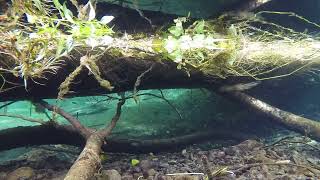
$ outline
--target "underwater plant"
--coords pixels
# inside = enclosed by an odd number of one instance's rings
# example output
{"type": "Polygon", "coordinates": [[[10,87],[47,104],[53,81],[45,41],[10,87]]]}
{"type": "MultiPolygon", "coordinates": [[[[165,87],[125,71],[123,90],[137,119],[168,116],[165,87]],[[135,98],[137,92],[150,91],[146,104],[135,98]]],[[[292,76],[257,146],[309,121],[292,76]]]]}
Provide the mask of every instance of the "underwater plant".
{"type": "MultiPolygon", "coordinates": [[[[142,34],[115,33],[108,23],[112,20],[113,16],[105,16],[97,21],[95,11],[96,1],[90,0],[84,5],[79,5],[76,0],[70,0],[71,4],[76,7],[79,14],[75,15],[67,6],[67,2],[62,4],[57,0],[48,1],[34,0],[12,0],[12,6],[1,18],[0,35],[4,38],[0,39],[1,78],[5,80],[7,74],[14,75],[16,79],[23,80],[23,86],[29,91],[28,82],[48,78],[47,83],[52,83],[50,78],[49,73],[57,75],[63,63],[76,59],[76,66],[66,70],[72,73],[60,77],[64,79],[58,88],[49,85],[41,98],[54,94],[58,94],[58,99],[64,98],[66,94],[70,92],[71,86],[78,75],[89,75],[98,82],[97,84],[110,92],[114,90],[120,95],[115,114],[110,123],[100,130],[86,127],[76,118],[57,106],[53,106],[42,100],[37,102],[47,109],[64,117],[73,126],[67,126],[67,131],[73,131],[79,134],[84,140],[86,145],[79,157],[68,173],[66,179],[88,179],[92,177],[101,167],[101,149],[120,117],[124,103],[129,98],[137,99],[137,87],[143,84],[145,88],[195,87],[205,87],[212,91],[214,82],[232,76],[245,77],[251,80],[257,80],[287,76],[306,68],[310,64],[319,63],[319,53],[320,46],[317,38],[264,20],[259,16],[264,13],[274,14],[276,12],[261,12],[243,17],[239,16],[234,17],[222,16],[213,20],[199,20],[192,22],[186,17],[179,18],[174,21],[173,25],[166,29],[157,31],[153,34],[142,34]],[[132,89],[135,93],[127,98],[123,92],[132,89]],[[118,69],[109,80],[107,71],[118,69]],[[258,27],[264,25],[272,27],[273,31],[258,27]],[[143,81],[144,76],[148,76],[148,81],[143,81]],[[83,73],[84,68],[87,72],[83,73]],[[102,57],[106,58],[100,61],[102,57]]],[[[309,133],[319,139],[320,126],[318,122],[307,119],[273,107],[241,92],[259,83],[250,83],[231,87],[225,86],[217,88],[216,92],[235,99],[248,106],[271,117],[277,121],[299,132],[309,133]]],[[[220,168],[213,175],[222,175],[230,173],[227,168],[220,168]]],[[[64,128],[55,122],[54,118],[50,118],[49,126],[64,128]]],[[[131,165],[136,165],[140,163],[136,159],[131,165]]],[[[15,94],[13,98],[17,99],[22,98],[15,94]]],[[[78,84],[77,88],[82,88],[80,83],[73,83],[78,84]]],[[[37,87],[29,90],[36,92],[37,87]]],[[[6,90],[1,88],[1,94],[6,90]]],[[[312,23],[302,18],[307,23],[312,23]]],[[[100,90],[93,93],[101,93],[100,90]]],[[[163,95],[159,98],[165,99],[163,95]]]]}
{"type": "Polygon", "coordinates": [[[95,10],[90,0],[84,8],[88,8],[88,14],[84,15],[80,18],[74,16],[72,12],[66,7],[66,3],[62,4],[57,0],[50,1],[30,0],[25,1],[13,0],[7,21],[1,27],[0,32],[5,38],[1,40],[2,45],[0,54],[9,59],[6,67],[1,67],[1,71],[10,72],[16,76],[24,79],[24,85],[27,90],[27,81],[30,79],[44,78],[46,72],[51,73],[56,73],[63,60],[68,57],[73,49],[81,47],[89,47],[93,48],[100,45],[108,46],[112,41],[113,30],[106,25],[114,18],[110,16],[105,16],[99,21],[95,19],[95,10]],[[85,15],[88,19],[83,19],[85,15]]]}

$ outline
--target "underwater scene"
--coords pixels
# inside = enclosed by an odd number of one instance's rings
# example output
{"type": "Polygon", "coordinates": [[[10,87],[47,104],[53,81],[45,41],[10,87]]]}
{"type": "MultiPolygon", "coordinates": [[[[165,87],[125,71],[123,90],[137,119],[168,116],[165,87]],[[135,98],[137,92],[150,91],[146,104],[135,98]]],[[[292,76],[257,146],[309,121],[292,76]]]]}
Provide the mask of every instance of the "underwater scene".
{"type": "Polygon", "coordinates": [[[320,0],[100,0],[0,0],[0,180],[234,180],[320,180],[320,0]]]}

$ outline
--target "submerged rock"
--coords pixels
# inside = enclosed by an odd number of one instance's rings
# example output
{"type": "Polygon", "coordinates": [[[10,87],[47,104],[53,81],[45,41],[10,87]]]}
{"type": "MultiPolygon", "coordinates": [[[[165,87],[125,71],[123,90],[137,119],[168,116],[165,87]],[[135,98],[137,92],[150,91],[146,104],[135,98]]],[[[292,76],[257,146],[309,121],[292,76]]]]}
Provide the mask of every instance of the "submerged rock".
{"type": "Polygon", "coordinates": [[[111,169],[113,170],[104,170],[102,171],[100,176],[96,179],[101,180],[121,180],[121,176],[119,172],[117,170],[111,169]]]}
{"type": "Polygon", "coordinates": [[[5,172],[0,172],[0,180],[5,179],[7,175],[5,172]]]}
{"type": "Polygon", "coordinates": [[[31,179],[35,174],[34,170],[30,167],[21,167],[13,171],[7,175],[6,180],[14,180],[27,179],[31,179]]]}

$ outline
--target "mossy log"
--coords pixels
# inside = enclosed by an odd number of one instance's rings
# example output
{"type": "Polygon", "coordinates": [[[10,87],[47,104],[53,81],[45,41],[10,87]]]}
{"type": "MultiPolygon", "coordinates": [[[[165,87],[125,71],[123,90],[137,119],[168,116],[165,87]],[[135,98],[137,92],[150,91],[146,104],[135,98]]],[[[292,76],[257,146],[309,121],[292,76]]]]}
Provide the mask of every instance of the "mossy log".
{"type": "MultiPolygon", "coordinates": [[[[83,68],[71,83],[70,92],[65,97],[98,95],[133,90],[138,77],[143,73],[149,71],[146,75],[142,77],[139,89],[157,89],[180,88],[217,88],[223,85],[231,83],[236,83],[283,77],[289,76],[295,73],[308,72],[308,67],[318,68],[319,57],[313,54],[317,50],[316,43],[309,43],[305,42],[305,47],[293,45],[289,43],[279,41],[274,43],[252,42],[247,41],[241,50],[236,53],[237,61],[234,66],[218,66],[209,63],[215,63],[218,59],[210,60],[205,67],[195,67],[187,65],[182,69],[177,68],[178,64],[170,60],[164,58],[156,54],[154,56],[146,55],[139,55],[141,50],[136,47],[131,47],[133,50],[130,56],[123,55],[115,56],[112,51],[107,53],[95,62],[99,69],[101,78],[109,81],[114,88],[111,90],[107,90],[101,86],[93,75],[87,68],[83,68]],[[255,71],[255,68],[259,70],[264,69],[262,74],[251,74],[246,71],[255,71]],[[151,66],[153,66],[152,70],[148,71],[151,66]]],[[[73,53],[72,56],[59,64],[59,67],[54,74],[45,72],[41,78],[31,78],[25,83],[23,78],[16,76],[9,72],[5,72],[1,74],[0,82],[1,86],[0,97],[0,101],[53,98],[57,98],[60,86],[67,78],[80,64],[79,60],[85,51],[80,53],[73,53]]],[[[0,67],[7,67],[8,63],[4,56],[0,56],[0,67]]],[[[148,39],[147,42],[152,42],[152,39],[148,39]]],[[[133,41],[127,44],[134,44],[133,41]]]]}
{"type": "MultiPolygon", "coordinates": [[[[137,77],[145,71],[155,64],[154,68],[142,79],[139,89],[155,89],[178,88],[198,88],[221,82],[221,80],[210,79],[214,82],[210,82],[208,77],[200,71],[195,69],[190,71],[190,77],[184,70],[178,70],[175,63],[170,61],[156,62],[158,61],[129,58],[125,58],[111,59],[107,58],[101,58],[97,63],[100,68],[102,78],[109,80],[114,88],[111,92],[103,88],[102,88],[92,75],[90,75],[87,69],[82,70],[71,85],[70,89],[72,93],[68,93],[66,97],[77,96],[81,96],[98,95],[115,92],[119,92],[133,90],[137,77]]],[[[28,86],[26,90],[23,84],[23,79],[8,73],[3,75],[4,79],[0,79],[0,84],[4,85],[0,94],[0,101],[19,100],[30,99],[57,98],[60,85],[79,64],[78,60],[70,60],[63,63],[56,74],[47,73],[43,79],[34,79],[27,82],[28,86]]],[[[0,65],[2,61],[0,57],[0,65]]]]}

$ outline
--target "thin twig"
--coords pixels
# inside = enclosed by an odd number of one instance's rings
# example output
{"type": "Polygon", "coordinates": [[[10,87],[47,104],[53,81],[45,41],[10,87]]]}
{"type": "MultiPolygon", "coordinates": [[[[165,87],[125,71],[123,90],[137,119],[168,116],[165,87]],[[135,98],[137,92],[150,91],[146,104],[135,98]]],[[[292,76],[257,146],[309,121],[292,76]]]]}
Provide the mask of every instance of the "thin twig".
{"type": "Polygon", "coordinates": [[[204,173],[172,173],[170,174],[166,174],[166,176],[174,176],[187,175],[200,175],[204,176],[204,173]]]}
{"type": "Polygon", "coordinates": [[[201,158],[203,164],[204,170],[206,173],[208,177],[208,180],[213,180],[212,172],[211,171],[207,157],[208,156],[203,155],[201,158]]]}
{"type": "Polygon", "coordinates": [[[134,85],[133,92],[133,98],[136,102],[137,93],[137,89],[139,85],[140,86],[142,78],[149,72],[152,70],[155,64],[152,64],[149,68],[138,76],[134,85]]]}
{"type": "Polygon", "coordinates": [[[139,94],[139,96],[144,95],[151,96],[162,99],[163,100],[171,107],[172,107],[174,111],[178,114],[180,120],[183,120],[183,117],[179,110],[167,99],[165,98],[161,90],[160,89],[161,96],[155,94],[149,93],[143,93],[139,94]]]}
{"type": "Polygon", "coordinates": [[[315,175],[317,174],[316,169],[312,167],[301,165],[296,164],[292,163],[282,162],[277,162],[273,163],[259,163],[247,164],[243,165],[239,168],[232,171],[236,174],[241,174],[241,172],[251,168],[254,167],[258,166],[269,165],[273,166],[277,165],[281,166],[282,165],[290,166],[294,166],[307,169],[309,171],[315,175]]]}
{"type": "Polygon", "coordinates": [[[41,124],[45,124],[46,122],[44,120],[40,119],[36,119],[23,116],[19,115],[14,115],[4,114],[0,114],[0,116],[12,117],[13,118],[18,118],[26,121],[33,122],[41,124]]]}
{"type": "Polygon", "coordinates": [[[318,151],[320,151],[320,148],[313,145],[306,143],[308,142],[298,141],[291,141],[287,139],[291,139],[295,137],[288,136],[286,137],[285,137],[271,144],[264,147],[264,148],[268,148],[276,146],[279,146],[291,143],[294,144],[302,144],[310,147],[318,151]],[[279,144],[282,143],[284,144],[279,144]]]}
{"type": "Polygon", "coordinates": [[[10,101],[12,102],[9,102],[5,104],[0,106],[0,110],[1,109],[10,105],[11,104],[15,103],[15,101],[10,101]]]}
{"type": "Polygon", "coordinates": [[[134,9],[138,12],[141,17],[147,21],[148,21],[148,22],[152,28],[154,27],[152,22],[151,19],[150,19],[143,15],[145,14],[140,10],[138,6],[138,2],[135,0],[134,1],[133,3],[132,3],[134,7],[134,9]]]}
{"type": "Polygon", "coordinates": [[[100,134],[102,137],[106,137],[110,135],[111,133],[111,132],[116,125],[117,122],[120,118],[121,113],[123,104],[125,103],[125,100],[124,95],[120,101],[119,99],[119,103],[118,101],[116,112],[114,116],[111,121],[104,129],[100,130],[100,134]]]}

